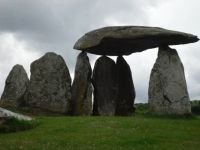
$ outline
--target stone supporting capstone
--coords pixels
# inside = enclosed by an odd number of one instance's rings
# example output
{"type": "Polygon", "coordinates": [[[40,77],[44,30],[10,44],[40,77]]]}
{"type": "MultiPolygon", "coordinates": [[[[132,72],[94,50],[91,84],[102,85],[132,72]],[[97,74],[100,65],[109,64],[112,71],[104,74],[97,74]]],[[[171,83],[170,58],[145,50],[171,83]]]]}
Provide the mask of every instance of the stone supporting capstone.
{"type": "Polygon", "coordinates": [[[72,115],[88,115],[92,114],[92,94],[93,90],[91,82],[91,74],[92,72],[90,64],[89,59],[86,52],[82,52],[78,55],[77,59],[75,71],[75,75],[74,80],[72,86],[72,97],[71,101],[72,109],[72,115]]]}
{"type": "Polygon", "coordinates": [[[190,101],[185,78],[184,69],[180,59],[176,50],[172,49],[167,46],[163,47],[160,47],[158,53],[158,57],[155,63],[151,72],[149,86],[149,111],[153,113],[160,114],[187,114],[191,112],[191,110],[190,101]]]}
{"type": "Polygon", "coordinates": [[[31,64],[31,74],[29,90],[28,97],[28,104],[31,110],[35,110],[33,109],[39,110],[36,112],[48,112],[63,113],[67,113],[69,110],[69,102],[71,98],[71,79],[68,68],[64,60],[61,56],[51,52],[47,53],[43,56],[31,64]]]}
{"type": "Polygon", "coordinates": [[[10,72],[6,80],[5,85],[5,87],[2,96],[1,95],[0,105],[5,108],[16,108],[24,105],[25,101],[25,96],[28,88],[29,82],[29,80],[26,72],[22,65],[15,65],[10,72]]]}
{"type": "Polygon", "coordinates": [[[111,116],[115,114],[115,103],[117,94],[116,75],[116,68],[115,63],[111,58],[104,56],[101,57],[97,59],[94,67],[92,81],[94,88],[94,96],[93,111],[93,115],[106,115],[111,116]]]}
{"type": "Polygon", "coordinates": [[[121,56],[117,56],[116,68],[117,74],[116,72],[117,77],[118,95],[117,93],[116,104],[116,110],[115,114],[125,116],[133,114],[134,110],[134,106],[135,92],[134,85],[133,83],[131,70],[128,64],[125,59],[121,56]]]}

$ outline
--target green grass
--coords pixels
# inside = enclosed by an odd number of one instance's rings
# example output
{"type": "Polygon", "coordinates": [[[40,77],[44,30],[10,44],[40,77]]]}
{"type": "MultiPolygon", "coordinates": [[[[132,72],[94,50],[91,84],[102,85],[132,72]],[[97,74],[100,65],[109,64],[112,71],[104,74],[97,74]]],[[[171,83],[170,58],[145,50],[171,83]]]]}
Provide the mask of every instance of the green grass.
{"type": "Polygon", "coordinates": [[[40,125],[33,129],[15,133],[4,134],[0,134],[0,149],[5,150],[13,149],[14,150],[22,149],[27,150],[83,150],[93,150],[97,149],[102,150],[116,150],[120,149],[131,150],[182,150],[186,149],[189,150],[196,150],[200,149],[200,117],[180,117],[182,118],[174,117],[170,118],[170,117],[146,115],[141,115],[140,114],[130,117],[67,117],[63,116],[57,117],[37,117],[36,120],[40,122],[40,125]]]}

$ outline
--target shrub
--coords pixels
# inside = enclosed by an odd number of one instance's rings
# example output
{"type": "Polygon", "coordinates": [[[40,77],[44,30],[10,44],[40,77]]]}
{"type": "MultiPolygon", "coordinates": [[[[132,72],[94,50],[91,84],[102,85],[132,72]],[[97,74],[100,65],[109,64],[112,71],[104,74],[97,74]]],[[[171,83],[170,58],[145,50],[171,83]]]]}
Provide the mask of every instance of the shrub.
{"type": "Polygon", "coordinates": [[[195,100],[191,101],[191,110],[193,114],[200,115],[200,100],[195,100]]]}
{"type": "Polygon", "coordinates": [[[136,103],[135,105],[136,113],[140,113],[143,114],[148,112],[148,104],[146,103],[136,103]]]}
{"type": "Polygon", "coordinates": [[[200,115],[200,105],[196,105],[198,106],[192,106],[191,109],[192,113],[195,114],[200,115]]]}
{"type": "Polygon", "coordinates": [[[15,132],[26,130],[31,129],[37,126],[38,125],[40,124],[36,121],[29,121],[19,120],[15,118],[8,118],[1,123],[3,124],[0,124],[0,133],[4,133],[15,132]]]}

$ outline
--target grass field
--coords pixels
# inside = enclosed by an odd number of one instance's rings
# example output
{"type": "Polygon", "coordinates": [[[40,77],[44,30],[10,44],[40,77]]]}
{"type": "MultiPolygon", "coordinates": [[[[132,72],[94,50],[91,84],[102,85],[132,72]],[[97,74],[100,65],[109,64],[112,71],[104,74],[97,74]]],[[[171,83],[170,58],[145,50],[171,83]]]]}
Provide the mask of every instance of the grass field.
{"type": "Polygon", "coordinates": [[[5,150],[10,150],[8,149],[16,150],[20,149],[29,150],[77,150],[81,149],[86,150],[116,150],[120,149],[131,150],[176,150],[200,150],[200,117],[185,118],[169,117],[159,117],[143,115],[139,114],[131,117],[67,117],[63,116],[57,117],[36,117],[36,120],[40,122],[40,125],[33,129],[14,133],[0,134],[0,149],[5,150]]]}

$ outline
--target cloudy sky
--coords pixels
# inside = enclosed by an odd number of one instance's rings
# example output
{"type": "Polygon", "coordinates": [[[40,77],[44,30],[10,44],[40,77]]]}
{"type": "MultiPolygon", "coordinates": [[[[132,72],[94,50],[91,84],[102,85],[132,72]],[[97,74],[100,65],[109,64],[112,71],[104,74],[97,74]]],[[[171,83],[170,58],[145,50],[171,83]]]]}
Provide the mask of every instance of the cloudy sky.
{"type": "MultiPolygon", "coordinates": [[[[73,46],[77,39],[87,32],[94,29],[106,26],[117,25],[134,25],[157,26],[169,29],[181,31],[194,34],[200,36],[200,0],[113,0],[39,0],[35,1],[31,0],[0,0],[0,95],[3,91],[5,80],[12,67],[16,64],[22,64],[30,77],[30,67],[31,62],[37,59],[46,53],[51,51],[56,53],[62,55],[66,62],[72,76],[74,71],[75,64],[78,51],[73,50],[73,46]]],[[[148,97],[147,95],[150,72],[157,57],[157,49],[153,49],[140,53],[135,53],[125,58],[130,65],[136,90],[136,102],[147,102],[148,97]]],[[[191,99],[200,99],[200,42],[197,43],[179,46],[172,46],[176,48],[185,67],[185,71],[188,88],[191,99]]],[[[89,55],[92,67],[97,57],[98,56],[89,55]]]]}

